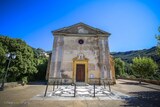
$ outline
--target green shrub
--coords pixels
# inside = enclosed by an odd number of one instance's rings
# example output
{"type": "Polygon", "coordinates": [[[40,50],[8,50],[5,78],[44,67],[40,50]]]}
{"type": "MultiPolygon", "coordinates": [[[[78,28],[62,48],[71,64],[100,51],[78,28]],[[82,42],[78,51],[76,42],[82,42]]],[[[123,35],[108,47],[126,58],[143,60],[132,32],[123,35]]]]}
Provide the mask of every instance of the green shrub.
{"type": "Polygon", "coordinates": [[[131,80],[132,79],[133,79],[137,78],[133,75],[130,75],[131,80]]]}
{"type": "Polygon", "coordinates": [[[153,79],[152,75],[155,74],[158,68],[157,64],[150,58],[144,57],[141,58],[141,57],[136,58],[138,57],[134,58],[133,61],[132,68],[136,74],[137,75],[140,77],[140,82],[141,84],[141,80],[150,77],[148,78],[153,79]]]}
{"type": "Polygon", "coordinates": [[[28,83],[28,77],[26,76],[22,78],[22,84],[24,85],[28,83]]]}

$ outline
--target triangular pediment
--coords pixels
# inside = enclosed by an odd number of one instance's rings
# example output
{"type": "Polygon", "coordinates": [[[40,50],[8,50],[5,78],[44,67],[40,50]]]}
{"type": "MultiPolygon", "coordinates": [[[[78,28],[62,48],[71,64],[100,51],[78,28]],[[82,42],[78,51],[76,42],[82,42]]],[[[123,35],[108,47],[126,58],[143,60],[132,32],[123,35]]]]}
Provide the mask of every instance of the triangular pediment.
{"type": "Polygon", "coordinates": [[[57,30],[53,31],[54,36],[55,35],[58,34],[86,34],[84,35],[89,34],[100,34],[109,35],[111,34],[107,32],[99,29],[98,28],[94,28],[94,27],[88,25],[81,22],[67,27],[61,28],[57,30]]]}

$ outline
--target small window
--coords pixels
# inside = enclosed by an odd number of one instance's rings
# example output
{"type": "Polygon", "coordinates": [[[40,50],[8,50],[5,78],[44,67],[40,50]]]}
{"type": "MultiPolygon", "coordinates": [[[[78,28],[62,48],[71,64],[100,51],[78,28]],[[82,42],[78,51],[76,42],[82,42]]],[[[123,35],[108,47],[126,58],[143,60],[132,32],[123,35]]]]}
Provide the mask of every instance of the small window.
{"type": "Polygon", "coordinates": [[[81,39],[77,42],[82,45],[84,42],[85,41],[81,39]]]}

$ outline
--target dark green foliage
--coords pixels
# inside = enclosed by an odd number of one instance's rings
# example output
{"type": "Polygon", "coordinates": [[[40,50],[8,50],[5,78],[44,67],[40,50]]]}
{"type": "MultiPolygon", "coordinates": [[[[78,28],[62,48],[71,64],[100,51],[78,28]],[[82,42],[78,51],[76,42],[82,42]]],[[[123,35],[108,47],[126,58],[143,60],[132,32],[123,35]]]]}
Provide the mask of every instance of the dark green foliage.
{"type": "Polygon", "coordinates": [[[125,71],[124,69],[125,73],[127,73],[129,75],[134,75],[134,73],[132,68],[132,64],[126,63],[125,64],[125,71]]]}
{"type": "Polygon", "coordinates": [[[153,76],[154,73],[155,75],[156,70],[157,72],[158,67],[156,63],[150,58],[142,57],[143,58],[139,57],[135,57],[133,60],[132,68],[133,70],[136,74],[136,75],[140,76],[138,77],[142,79],[153,76]]]}
{"type": "Polygon", "coordinates": [[[124,75],[125,71],[124,72],[125,68],[125,65],[124,60],[123,62],[120,58],[116,58],[115,60],[114,58],[115,64],[115,70],[116,76],[120,76],[124,75]]]}
{"type": "Polygon", "coordinates": [[[26,76],[22,78],[22,83],[23,85],[28,83],[28,76],[26,76]]]}
{"type": "Polygon", "coordinates": [[[0,41],[1,45],[0,49],[2,49],[3,54],[0,54],[2,55],[0,56],[5,58],[5,60],[3,60],[4,63],[1,64],[2,68],[5,68],[5,63],[6,60],[5,54],[9,52],[14,52],[16,55],[16,59],[12,60],[9,68],[8,74],[9,78],[8,76],[8,81],[15,81],[20,80],[24,77],[23,76],[29,75],[27,74],[32,74],[37,72],[36,65],[34,57],[34,54],[32,48],[28,46],[25,42],[19,39],[12,39],[8,37],[4,36],[1,35],[0,37],[0,41]]]}
{"type": "Polygon", "coordinates": [[[44,81],[45,80],[46,70],[47,70],[48,58],[47,59],[44,55],[42,58],[42,56],[38,58],[38,66],[37,64],[38,73],[33,75],[32,74],[32,79],[30,80],[35,81],[44,81]]]}
{"type": "Polygon", "coordinates": [[[40,49],[34,49],[29,46],[23,41],[20,39],[13,39],[6,36],[0,35],[0,78],[2,78],[4,71],[4,69],[6,65],[6,59],[5,54],[9,52],[14,52],[16,55],[16,59],[11,60],[11,63],[9,68],[8,73],[7,81],[18,81],[25,80],[25,82],[29,80],[35,80],[36,78],[34,77],[36,74],[41,75],[43,74],[44,77],[43,78],[44,80],[45,75],[47,59],[44,54],[44,50],[40,49]],[[40,73],[43,72],[42,74],[40,73]]]}
{"type": "Polygon", "coordinates": [[[33,75],[32,74],[31,80],[34,81],[45,81],[45,77],[47,68],[48,60],[48,56],[47,58],[45,54],[47,53],[42,49],[40,48],[34,49],[36,48],[32,48],[34,52],[35,57],[37,60],[36,59],[37,63],[37,66],[36,66],[38,70],[38,73],[33,75]]]}
{"type": "MultiPolygon", "coordinates": [[[[157,52],[160,57],[160,34],[158,35],[156,35],[156,38],[158,42],[157,45],[157,52]]],[[[160,26],[158,29],[159,33],[160,33],[160,26]]]]}
{"type": "Polygon", "coordinates": [[[0,75],[1,73],[0,77],[2,77],[2,74],[4,70],[4,65],[6,60],[5,55],[5,53],[6,49],[2,47],[2,43],[0,41],[0,75]]]}

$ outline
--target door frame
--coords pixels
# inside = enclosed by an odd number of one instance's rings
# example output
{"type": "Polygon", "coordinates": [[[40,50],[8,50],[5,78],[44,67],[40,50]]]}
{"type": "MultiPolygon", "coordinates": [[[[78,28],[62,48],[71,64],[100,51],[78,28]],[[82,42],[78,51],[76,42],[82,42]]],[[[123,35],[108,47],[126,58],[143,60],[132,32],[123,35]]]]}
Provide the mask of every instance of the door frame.
{"type": "Polygon", "coordinates": [[[77,64],[84,64],[85,68],[85,83],[88,83],[88,59],[86,58],[82,60],[80,60],[76,57],[77,58],[73,58],[73,69],[72,82],[75,83],[76,81],[76,74],[77,64]]]}

